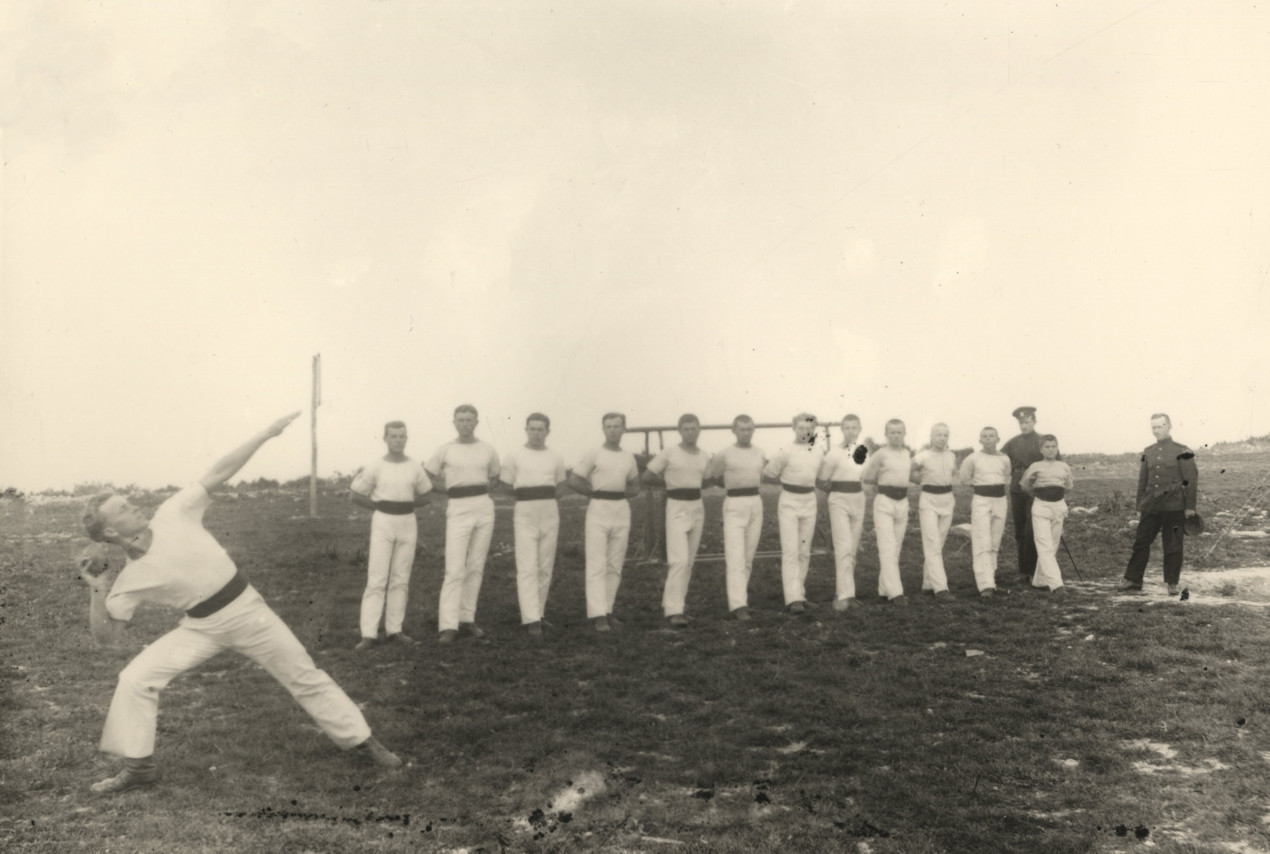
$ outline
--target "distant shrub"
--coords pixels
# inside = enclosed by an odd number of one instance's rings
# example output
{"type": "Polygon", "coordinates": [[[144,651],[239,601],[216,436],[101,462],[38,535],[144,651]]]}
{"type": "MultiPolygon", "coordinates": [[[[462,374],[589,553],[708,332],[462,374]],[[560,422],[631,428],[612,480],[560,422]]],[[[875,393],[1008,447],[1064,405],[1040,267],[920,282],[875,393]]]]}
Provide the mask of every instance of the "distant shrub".
{"type": "Polygon", "coordinates": [[[25,497],[24,493],[14,487],[7,487],[0,495],[0,500],[24,501],[25,497]]]}
{"type": "Polygon", "coordinates": [[[113,491],[124,491],[119,489],[111,482],[89,482],[80,484],[74,486],[71,494],[76,497],[87,497],[99,492],[108,490],[113,491]]]}

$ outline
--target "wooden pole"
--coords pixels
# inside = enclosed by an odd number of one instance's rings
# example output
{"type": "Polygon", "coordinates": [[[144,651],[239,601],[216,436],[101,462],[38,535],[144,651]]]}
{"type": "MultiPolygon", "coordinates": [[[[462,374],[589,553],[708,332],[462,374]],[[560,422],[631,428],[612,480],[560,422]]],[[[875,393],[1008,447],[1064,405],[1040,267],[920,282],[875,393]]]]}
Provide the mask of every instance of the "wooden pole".
{"type": "Polygon", "coordinates": [[[309,514],[311,518],[318,518],[317,499],[317,464],[318,458],[317,435],[317,410],[321,402],[321,364],[320,353],[314,355],[312,362],[311,438],[311,471],[309,497],[309,514]]]}

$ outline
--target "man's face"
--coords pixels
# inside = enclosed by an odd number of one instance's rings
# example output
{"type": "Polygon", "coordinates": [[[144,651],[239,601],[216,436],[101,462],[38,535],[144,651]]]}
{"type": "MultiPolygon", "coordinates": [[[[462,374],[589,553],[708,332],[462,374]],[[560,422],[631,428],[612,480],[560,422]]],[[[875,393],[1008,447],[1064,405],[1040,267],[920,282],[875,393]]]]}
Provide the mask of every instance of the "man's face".
{"type": "Polygon", "coordinates": [[[701,430],[700,423],[693,421],[684,423],[678,427],[678,431],[681,437],[683,444],[689,447],[695,446],[699,437],[701,430]]]}
{"type": "Polygon", "coordinates": [[[931,444],[934,449],[944,451],[948,445],[950,437],[950,431],[948,427],[938,426],[932,429],[931,436],[931,444]]]}
{"type": "Polygon", "coordinates": [[[906,427],[902,424],[892,424],[885,429],[888,445],[894,448],[902,448],[906,437],[906,427]]]}
{"type": "Polygon", "coordinates": [[[121,495],[113,495],[100,505],[98,515],[106,531],[121,537],[130,537],[144,530],[148,525],[148,521],[141,511],[126,498],[121,495]]]}
{"type": "Polygon", "coordinates": [[[984,428],[979,435],[979,440],[984,451],[991,453],[995,450],[999,441],[999,436],[996,430],[991,428],[984,428]]]}
{"type": "Polygon", "coordinates": [[[549,429],[544,422],[538,420],[528,421],[525,430],[529,445],[535,448],[539,448],[544,446],[545,440],[549,433],[549,429]]]}
{"type": "Polygon", "coordinates": [[[819,423],[814,419],[807,419],[798,422],[794,426],[796,441],[800,443],[806,443],[810,441],[816,432],[819,423]]]}
{"type": "Polygon", "coordinates": [[[746,422],[744,421],[735,423],[732,430],[739,446],[743,447],[747,447],[751,444],[752,438],[755,432],[755,425],[753,421],[746,422]]]}
{"type": "Polygon", "coordinates": [[[456,414],[453,419],[453,423],[460,437],[465,438],[471,438],[478,423],[477,416],[470,412],[465,411],[456,414]]]}
{"type": "Polygon", "coordinates": [[[408,440],[408,432],[406,428],[388,428],[385,434],[384,440],[390,453],[399,454],[403,452],[408,440]]]}
{"type": "Polygon", "coordinates": [[[1150,423],[1152,433],[1157,441],[1162,441],[1170,436],[1171,426],[1167,418],[1153,418],[1150,423]]]}
{"type": "Polygon", "coordinates": [[[853,420],[844,420],[841,424],[841,428],[843,436],[843,440],[845,444],[850,444],[855,442],[858,438],[861,431],[861,425],[859,421],[853,420]]]}
{"type": "Polygon", "coordinates": [[[1034,432],[1036,424],[1036,419],[1035,415],[1026,415],[1019,418],[1018,419],[1019,428],[1021,433],[1028,434],[1034,432]]]}
{"type": "Polygon", "coordinates": [[[625,430],[624,420],[620,418],[611,418],[603,421],[602,426],[606,441],[611,444],[619,444],[625,430]]]}
{"type": "Polygon", "coordinates": [[[1051,441],[1047,441],[1041,444],[1041,452],[1044,459],[1051,461],[1056,459],[1058,452],[1058,446],[1056,442],[1051,441]]]}

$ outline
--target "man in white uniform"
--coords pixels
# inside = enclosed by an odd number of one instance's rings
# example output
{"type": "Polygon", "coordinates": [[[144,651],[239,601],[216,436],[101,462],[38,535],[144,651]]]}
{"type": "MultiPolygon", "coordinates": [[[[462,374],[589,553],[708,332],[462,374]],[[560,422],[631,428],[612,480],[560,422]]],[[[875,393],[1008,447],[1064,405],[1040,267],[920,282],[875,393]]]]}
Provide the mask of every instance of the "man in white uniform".
{"type": "Polygon", "coordinates": [[[879,595],[894,604],[906,605],[899,567],[899,557],[907,527],[909,510],[908,489],[912,467],[912,454],[904,443],[906,432],[905,423],[897,418],[886,422],[885,431],[887,444],[879,448],[869,457],[861,474],[861,482],[878,485],[873,504],[873,515],[880,567],[878,586],[879,595]]]}
{"type": "Polygon", "coordinates": [[[932,426],[930,446],[918,452],[913,458],[911,466],[911,479],[921,486],[918,514],[923,545],[924,563],[922,589],[933,593],[938,601],[950,601],[955,597],[949,592],[942,552],[952,523],[955,498],[952,492],[952,482],[957,470],[955,454],[948,448],[950,432],[946,424],[940,423],[932,426]]]}
{"type": "Polygon", "coordinates": [[[726,589],[729,612],[739,621],[751,620],[748,604],[748,585],[761,532],[763,507],[759,489],[766,457],[763,451],[751,444],[755,428],[755,421],[749,415],[738,415],[732,422],[732,431],[737,441],[711,458],[705,477],[707,485],[722,485],[727,494],[723,504],[723,534],[726,568],[726,589]]]}
{"type": "Polygon", "coordinates": [[[350,499],[353,504],[373,511],[368,558],[368,579],[360,610],[360,639],[354,649],[362,652],[377,643],[379,623],[382,615],[387,642],[413,642],[402,630],[417,539],[416,507],[425,504],[432,485],[422,466],[403,453],[409,437],[406,426],[402,421],[391,421],[384,426],[384,441],[389,452],[360,470],[350,486],[350,499]]]}
{"type": "Polygon", "coordinates": [[[816,479],[824,454],[823,444],[816,442],[817,418],[809,413],[800,413],[793,418],[794,443],[777,451],[762,471],[767,482],[780,483],[782,490],[778,504],[778,520],[782,553],[782,582],[785,603],[790,613],[806,614],[805,581],[808,571],[818,509],[815,489],[816,479]]]}
{"type": "Polygon", "coordinates": [[[148,645],[121,671],[102,734],[100,750],[125,758],[121,773],[93,785],[95,793],[115,793],[156,783],[157,771],[153,756],[160,691],[174,678],[225,650],[235,650],[249,657],[282,684],[337,746],[357,751],[382,767],[397,768],[402,762],[374,739],[359,709],[324,671],[317,669],[304,647],[249,583],[201,522],[213,490],[239,471],[265,442],[281,433],[299,412],[282,417],[217,462],[202,479],[163,502],[150,521],[124,496],[109,492],[98,493],[87,502],[83,523],[92,540],[118,545],[128,553],[128,561],[114,580],[81,567],[81,576],[90,588],[89,624],[94,640],[103,645],[117,644],[140,603],[151,602],[187,611],[177,627],[148,645]]]}
{"type": "Polygon", "coordinates": [[[475,623],[475,612],[495,519],[495,512],[489,489],[498,482],[500,467],[497,454],[492,446],[473,437],[479,416],[475,407],[466,404],[456,407],[453,421],[458,437],[438,449],[425,467],[436,489],[445,491],[449,497],[446,513],[445,574],[440,594],[439,611],[439,642],[445,644],[453,642],[461,629],[476,639],[485,634],[475,623]]]}
{"type": "Polygon", "coordinates": [[[856,558],[864,522],[865,500],[860,476],[868,455],[867,448],[857,442],[861,429],[860,417],[848,413],[841,422],[842,444],[829,450],[821,464],[817,477],[817,486],[828,493],[827,510],[830,521],[836,568],[836,596],[833,607],[837,611],[844,611],[857,606],[854,573],[856,558]]]}
{"type": "Polygon", "coordinates": [[[1007,488],[1011,478],[1011,462],[1009,457],[997,450],[999,433],[994,427],[983,427],[979,437],[982,449],[971,454],[964,460],[959,471],[960,481],[971,485],[974,493],[971,504],[971,532],[974,577],[981,597],[990,598],[995,595],[999,548],[1002,539],[1008,507],[1007,488]]]}
{"type": "Polygon", "coordinates": [[[559,525],[558,490],[567,477],[562,455],[544,445],[550,430],[550,419],[543,413],[532,413],[527,417],[525,429],[528,441],[524,446],[513,451],[504,459],[500,477],[503,484],[512,489],[515,497],[514,528],[518,597],[523,624],[531,637],[542,637],[545,606],[553,573],[559,525]]]}
{"type": "Polygon", "coordinates": [[[676,425],[681,438],[680,444],[662,450],[649,462],[644,473],[645,482],[653,486],[664,485],[666,493],[665,529],[668,568],[663,595],[663,612],[670,626],[676,628],[688,625],[689,621],[684,613],[686,597],[693,565],[700,543],[705,517],[702,493],[703,478],[711,456],[696,445],[701,430],[698,417],[692,414],[683,414],[676,425]]]}
{"type": "Polygon", "coordinates": [[[639,469],[634,455],[620,447],[626,424],[624,414],[612,412],[602,416],[602,427],[605,437],[603,445],[584,454],[569,476],[568,487],[590,498],[585,520],[586,588],[587,615],[598,632],[608,632],[619,623],[612,613],[624,563],[631,523],[629,499],[639,494],[639,469]]]}

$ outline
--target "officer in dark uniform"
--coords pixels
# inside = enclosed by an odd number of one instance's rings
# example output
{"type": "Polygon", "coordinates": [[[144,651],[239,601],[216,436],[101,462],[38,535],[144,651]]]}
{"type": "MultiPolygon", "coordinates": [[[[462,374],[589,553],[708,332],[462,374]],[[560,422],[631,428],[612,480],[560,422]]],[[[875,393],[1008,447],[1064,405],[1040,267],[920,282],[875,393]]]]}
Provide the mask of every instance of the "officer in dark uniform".
{"type": "Polygon", "coordinates": [[[1011,459],[1010,507],[1018,553],[1018,569],[1024,582],[1030,583],[1036,568],[1037,554],[1031,524],[1033,497],[1023,491],[1020,485],[1021,477],[1030,465],[1043,459],[1040,448],[1041,442],[1036,430],[1036,406],[1020,406],[1013,411],[1012,416],[1019,422],[1020,434],[1007,441],[1000,450],[1011,459]]]}
{"type": "Polygon", "coordinates": [[[1177,595],[1183,556],[1185,518],[1196,515],[1198,472],[1193,451],[1171,439],[1171,420],[1167,414],[1159,413],[1151,416],[1151,430],[1157,441],[1145,449],[1142,456],[1137,492],[1139,520],[1132,552],[1119,590],[1141,590],[1152,543],[1163,530],[1164,576],[1170,596],[1177,595]]]}

